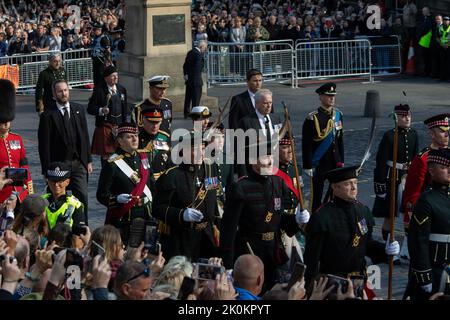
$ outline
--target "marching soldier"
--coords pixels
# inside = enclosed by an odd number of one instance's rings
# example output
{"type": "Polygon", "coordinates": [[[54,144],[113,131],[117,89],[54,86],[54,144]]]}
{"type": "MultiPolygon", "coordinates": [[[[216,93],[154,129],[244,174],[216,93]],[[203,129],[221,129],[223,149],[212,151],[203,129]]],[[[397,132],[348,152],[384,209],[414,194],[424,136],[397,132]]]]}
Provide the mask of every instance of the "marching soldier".
{"type": "Polygon", "coordinates": [[[232,268],[234,261],[242,254],[252,253],[258,256],[264,262],[265,282],[265,289],[271,288],[274,283],[276,268],[285,264],[288,260],[280,239],[282,229],[289,236],[295,235],[300,229],[300,225],[306,224],[309,219],[309,212],[305,210],[301,211],[298,206],[295,210],[295,214],[284,214],[284,198],[289,196],[290,191],[281,178],[273,174],[273,160],[270,149],[268,155],[258,154],[258,147],[262,151],[264,146],[260,145],[255,147],[249,145],[249,163],[247,167],[248,176],[243,176],[227,190],[227,200],[221,226],[220,241],[221,251],[225,267],[232,268]]]}
{"type": "MultiPolygon", "coordinates": [[[[318,273],[331,274],[347,278],[350,275],[363,275],[367,281],[365,270],[366,266],[365,256],[369,256],[375,265],[386,259],[383,250],[383,245],[372,239],[372,233],[375,222],[369,209],[364,205],[356,200],[357,196],[357,178],[359,166],[336,168],[325,174],[330,183],[333,196],[332,200],[321,207],[312,217],[306,228],[306,235],[305,262],[307,266],[305,278],[307,285],[318,273]]],[[[389,255],[399,255],[399,242],[386,243],[385,253],[389,255]]]]}
{"type": "MultiPolygon", "coordinates": [[[[390,222],[389,216],[390,212],[391,180],[393,161],[393,150],[395,129],[390,129],[384,134],[379,146],[376,159],[376,166],[374,170],[374,188],[376,196],[372,212],[374,217],[383,217],[382,235],[385,242],[388,238],[390,222]]],[[[401,195],[403,191],[409,167],[412,161],[419,151],[419,142],[417,132],[411,128],[411,113],[409,105],[400,105],[395,106],[394,111],[397,115],[398,123],[398,136],[397,157],[396,170],[397,168],[396,195],[396,203],[395,208],[397,208],[398,201],[401,201],[401,195]]],[[[395,261],[399,261],[397,256],[395,261]]],[[[397,209],[395,214],[397,217],[397,209]]]]}
{"type": "Polygon", "coordinates": [[[152,180],[148,151],[138,149],[139,143],[137,127],[133,124],[128,123],[124,123],[118,126],[118,132],[117,141],[119,146],[115,154],[111,156],[106,165],[102,168],[98,182],[97,197],[98,201],[107,207],[105,224],[111,224],[120,229],[123,243],[135,247],[139,246],[145,235],[146,224],[150,224],[152,200],[151,186],[152,180]]]}
{"type": "Polygon", "coordinates": [[[310,112],[303,125],[302,132],[302,152],[304,172],[311,178],[312,182],[311,194],[312,200],[312,211],[315,212],[322,202],[322,196],[325,179],[319,172],[325,172],[344,165],[343,121],[343,115],[341,111],[335,107],[336,84],[332,83],[326,83],[317,89],[316,92],[319,96],[321,104],[317,111],[310,112]]]}
{"type": "Polygon", "coordinates": [[[422,193],[415,206],[409,228],[408,245],[411,258],[410,292],[412,300],[428,300],[431,295],[437,292],[449,292],[450,288],[450,255],[448,254],[450,243],[450,191],[449,187],[450,183],[450,153],[449,149],[430,150],[427,158],[428,170],[432,183],[431,188],[422,193]]]}
{"type": "Polygon", "coordinates": [[[76,197],[66,192],[66,189],[70,183],[71,171],[71,166],[64,162],[52,162],[49,166],[46,173],[46,177],[50,193],[44,194],[42,198],[46,199],[49,203],[45,210],[48,223],[50,229],[53,229],[57,223],[62,223],[67,224],[72,227],[81,223],[86,224],[83,205],[76,197]]]}
{"type": "Polygon", "coordinates": [[[404,189],[402,202],[403,204],[404,220],[405,227],[407,230],[414,207],[414,206],[420,195],[431,184],[427,169],[427,161],[428,153],[433,149],[444,148],[448,147],[449,138],[448,133],[449,129],[449,125],[448,121],[450,114],[441,114],[429,118],[424,121],[424,123],[427,127],[432,141],[430,146],[425,148],[420,151],[411,164],[404,189]]]}
{"type": "Polygon", "coordinates": [[[92,56],[94,84],[96,86],[102,82],[104,77],[103,74],[104,69],[112,64],[111,49],[111,43],[109,37],[103,33],[102,28],[103,28],[100,24],[96,24],[93,26],[94,32],[93,47],[92,52],[92,56]]]}
{"type": "Polygon", "coordinates": [[[22,181],[16,181],[11,185],[5,186],[0,192],[0,203],[2,203],[14,193],[16,193],[20,202],[22,202],[28,195],[33,193],[33,187],[24,145],[21,136],[10,131],[11,123],[15,117],[15,106],[16,102],[15,97],[15,88],[13,83],[8,80],[0,79],[0,94],[1,98],[0,105],[0,168],[8,167],[11,168],[23,168],[28,170],[27,178],[22,181]]]}
{"type": "Polygon", "coordinates": [[[168,79],[171,78],[167,75],[163,76],[154,76],[148,80],[150,93],[150,97],[139,104],[135,108],[135,113],[136,121],[139,127],[143,126],[141,113],[151,108],[158,107],[161,109],[163,116],[163,120],[160,129],[165,132],[171,134],[172,116],[172,102],[166,97],[165,97],[167,89],[170,87],[168,79]]]}
{"type": "Polygon", "coordinates": [[[175,147],[182,152],[182,160],[180,165],[172,167],[162,174],[156,183],[156,193],[153,214],[159,221],[159,227],[162,249],[167,260],[174,255],[183,255],[194,261],[200,257],[208,257],[215,256],[218,244],[218,230],[216,226],[217,208],[217,200],[218,176],[214,166],[204,158],[205,147],[204,142],[200,134],[196,132],[192,132],[182,138],[184,139],[175,147]]]}
{"type": "Polygon", "coordinates": [[[101,156],[102,160],[102,164],[116,151],[116,137],[118,125],[125,122],[130,122],[131,118],[131,112],[128,107],[127,102],[127,93],[125,88],[118,83],[119,78],[117,69],[111,65],[105,69],[103,75],[105,80],[102,84],[95,87],[92,95],[89,100],[87,112],[96,117],[95,129],[92,141],[91,153],[101,156]]]}
{"type": "Polygon", "coordinates": [[[143,126],[140,131],[139,136],[139,148],[148,150],[150,156],[153,179],[157,180],[161,174],[163,172],[172,166],[170,155],[170,134],[159,129],[163,120],[163,115],[162,110],[158,107],[154,106],[147,109],[142,114],[142,120],[143,126]]]}
{"type": "Polygon", "coordinates": [[[61,54],[52,54],[49,58],[49,66],[39,74],[38,81],[36,85],[35,95],[36,111],[40,114],[51,107],[54,104],[52,85],[55,80],[63,79],[67,80],[67,75],[65,70],[62,64],[62,59],[61,54]]]}
{"type": "Polygon", "coordinates": [[[209,121],[212,115],[208,107],[204,106],[194,106],[188,116],[192,119],[193,123],[193,127],[195,131],[201,128],[202,132],[206,131],[208,127],[209,121]]]}

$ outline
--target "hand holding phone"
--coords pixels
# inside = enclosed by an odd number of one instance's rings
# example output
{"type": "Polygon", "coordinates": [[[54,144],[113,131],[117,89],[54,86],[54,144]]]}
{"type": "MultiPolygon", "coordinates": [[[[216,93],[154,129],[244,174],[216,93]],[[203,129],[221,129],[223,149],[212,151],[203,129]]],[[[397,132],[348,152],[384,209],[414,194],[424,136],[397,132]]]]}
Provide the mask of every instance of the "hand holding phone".
{"type": "Polygon", "coordinates": [[[189,295],[194,293],[196,283],[195,279],[185,276],[180,287],[178,297],[177,299],[180,300],[187,300],[187,299],[189,295]]]}
{"type": "Polygon", "coordinates": [[[222,266],[213,265],[209,264],[197,263],[196,266],[193,277],[196,279],[203,280],[215,280],[217,275],[219,275],[225,272],[225,268],[222,266]]]}
{"type": "Polygon", "coordinates": [[[304,278],[305,271],[306,269],[306,265],[298,262],[296,263],[295,263],[293,271],[290,279],[286,288],[284,289],[287,291],[289,291],[294,284],[304,278]]]}
{"type": "Polygon", "coordinates": [[[13,181],[12,185],[16,186],[20,186],[24,184],[24,182],[28,177],[28,170],[24,168],[5,168],[5,177],[6,179],[10,179],[13,181]]]}

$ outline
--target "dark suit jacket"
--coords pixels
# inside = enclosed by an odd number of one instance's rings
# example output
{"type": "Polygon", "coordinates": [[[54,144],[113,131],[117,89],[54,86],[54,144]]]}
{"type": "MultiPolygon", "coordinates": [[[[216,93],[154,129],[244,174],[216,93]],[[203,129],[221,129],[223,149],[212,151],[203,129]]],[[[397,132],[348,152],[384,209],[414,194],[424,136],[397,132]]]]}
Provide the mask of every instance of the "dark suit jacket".
{"type": "MultiPolygon", "coordinates": [[[[255,130],[263,129],[260,123],[257,115],[256,112],[252,112],[254,113],[247,116],[246,116],[239,121],[238,128],[240,128],[244,130],[245,131],[249,129],[257,129],[255,130]]],[[[282,126],[284,120],[283,119],[281,115],[277,114],[270,114],[269,116],[271,120],[272,124],[272,128],[275,128],[275,125],[280,125],[282,126]]]]}
{"type": "MultiPolygon", "coordinates": [[[[96,116],[96,127],[99,127],[103,125],[105,121],[105,116],[99,116],[99,109],[105,107],[107,102],[107,96],[109,92],[106,82],[103,82],[102,84],[95,87],[92,95],[89,100],[88,104],[87,111],[90,115],[96,116]]],[[[125,87],[119,84],[116,85],[118,93],[123,94],[123,98],[121,101],[122,109],[122,113],[121,122],[131,122],[131,112],[128,107],[127,102],[127,93],[125,87]]],[[[109,105],[111,105],[111,101],[109,105]]]]}
{"type": "MultiPolygon", "coordinates": [[[[235,129],[239,128],[239,121],[245,117],[252,114],[256,115],[248,90],[242,93],[232,97],[230,107],[230,111],[228,120],[229,122],[228,127],[231,129],[235,129]]],[[[274,112],[274,107],[272,106],[271,114],[275,113],[274,112]]]]}
{"type": "Polygon", "coordinates": [[[183,74],[188,76],[188,80],[186,81],[186,85],[191,86],[203,86],[202,72],[204,65],[204,58],[198,49],[194,48],[187,53],[183,67],[183,74]]]}
{"type": "MultiPolygon", "coordinates": [[[[46,110],[40,117],[38,132],[39,153],[43,175],[45,174],[50,163],[56,161],[65,161],[67,157],[67,139],[63,121],[63,116],[57,107],[55,102],[50,109],[46,110]]],[[[92,162],[88,129],[85,114],[84,108],[74,103],[70,103],[70,112],[71,121],[75,121],[74,127],[76,131],[76,139],[77,151],[80,156],[80,161],[87,170],[88,163],[92,162]]]]}

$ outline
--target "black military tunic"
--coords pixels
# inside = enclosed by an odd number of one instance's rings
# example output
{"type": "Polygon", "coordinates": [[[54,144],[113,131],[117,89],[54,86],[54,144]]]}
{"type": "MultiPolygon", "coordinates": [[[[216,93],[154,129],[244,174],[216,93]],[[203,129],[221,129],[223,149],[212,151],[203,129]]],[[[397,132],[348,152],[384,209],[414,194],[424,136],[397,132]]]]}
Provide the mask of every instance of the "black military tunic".
{"type": "MultiPolygon", "coordinates": [[[[287,213],[291,213],[291,214],[295,212],[295,210],[299,203],[298,199],[295,193],[290,189],[289,189],[288,196],[283,198],[283,205],[284,209],[287,213]]],[[[295,169],[291,161],[290,163],[282,164],[280,162],[279,169],[281,170],[285,173],[291,178],[292,182],[294,188],[297,188],[297,180],[295,176],[295,169]]],[[[300,171],[299,174],[301,174],[300,171]]]]}
{"type": "Polygon", "coordinates": [[[159,220],[162,250],[166,259],[176,255],[183,255],[194,261],[200,257],[204,258],[215,257],[218,238],[218,230],[215,226],[215,221],[217,214],[217,203],[216,190],[218,186],[217,172],[210,162],[206,161],[201,165],[191,165],[183,164],[169,169],[160,176],[156,183],[156,191],[153,209],[153,216],[159,220]],[[203,213],[203,220],[197,223],[184,221],[183,213],[186,208],[195,208],[203,213]]]}
{"type": "MultiPolygon", "coordinates": [[[[376,217],[388,217],[390,212],[389,208],[391,191],[390,184],[390,176],[392,173],[392,169],[394,134],[395,129],[391,129],[384,134],[379,146],[376,159],[376,166],[374,170],[374,187],[376,196],[386,194],[385,198],[377,196],[374,205],[372,213],[376,217]]],[[[397,188],[406,174],[412,161],[419,151],[419,142],[416,130],[409,128],[399,128],[397,156],[397,188]]],[[[396,196],[399,194],[396,191],[396,196]]]]}
{"type": "Polygon", "coordinates": [[[330,109],[335,112],[329,112],[321,106],[317,111],[311,112],[306,119],[303,125],[302,132],[302,156],[304,169],[315,169],[315,174],[313,180],[313,212],[321,205],[322,201],[323,186],[325,180],[321,173],[343,166],[344,162],[343,122],[342,112],[335,108],[330,109]],[[329,133],[333,138],[331,144],[321,158],[314,161],[314,154],[329,133]]]}
{"type": "MultiPolygon", "coordinates": [[[[127,153],[120,148],[117,148],[117,156],[115,155],[111,156],[110,160],[105,164],[101,171],[98,183],[97,196],[97,200],[108,208],[108,211],[121,208],[124,205],[117,202],[117,196],[121,194],[131,194],[135,187],[135,183],[129,178],[122,171],[113,161],[117,159],[123,159],[128,166],[140,176],[141,159],[140,156],[141,152],[147,153],[147,160],[148,158],[148,152],[145,150],[139,150],[132,154],[127,153]]],[[[121,229],[123,239],[124,243],[128,239],[127,228],[132,219],[139,218],[150,219],[151,209],[151,203],[147,202],[146,204],[137,205],[124,215],[121,220],[113,219],[112,224],[121,229]]],[[[148,175],[147,184],[151,191],[153,188],[151,170],[148,175]]],[[[145,197],[144,193],[141,198],[145,197]]]]}
{"type": "MultiPolygon", "coordinates": [[[[167,133],[171,134],[172,114],[172,103],[169,99],[165,98],[163,98],[159,104],[151,99],[152,98],[149,98],[144,101],[140,106],[142,112],[145,112],[148,108],[152,107],[159,107],[161,110],[163,114],[163,119],[161,124],[160,129],[161,130],[167,133]]],[[[140,119],[136,119],[137,122],[140,119]]]]}
{"type": "Polygon", "coordinates": [[[261,258],[264,264],[266,288],[273,285],[276,267],[282,265],[288,261],[280,239],[282,229],[289,236],[295,235],[300,229],[295,219],[295,215],[285,214],[283,206],[283,198],[289,195],[288,187],[279,176],[261,176],[248,167],[248,175],[241,178],[227,190],[227,201],[222,219],[220,245],[222,257],[226,268],[233,268],[234,261],[241,255],[249,253],[247,242],[249,243],[255,255],[261,258]]]}
{"type": "Polygon", "coordinates": [[[334,199],[323,206],[313,215],[306,228],[306,245],[304,257],[307,267],[305,276],[307,284],[319,273],[332,274],[345,277],[351,273],[357,273],[363,275],[366,267],[365,256],[371,257],[373,263],[375,264],[386,259],[384,251],[384,244],[376,242],[372,240],[372,231],[375,223],[372,215],[369,209],[359,202],[348,202],[336,197],[334,199]]]}
{"type": "MultiPolygon", "coordinates": [[[[411,261],[411,279],[410,283],[412,286],[411,299],[428,299],[434,293],[440,291],[441,277],[445,267],[449,268],[450,262],[450,190],[448,185],[433,183],[432,188],[422,193],[414,208],[413,214],[409,226],[408,245],[411,261]],[[432,283],[432,293],[427,293],[419,287],[432,283]]],[[[447,285],[447,295],[450,289],[448,282],[447,285]]]]}
{"type": "Polygon", "coordinates": [[[139,148],[149,150],[151,163],[153,179],[157,180],[162,173],[174,165],[171,160],[170,151],[170,135],[160,129],[156,135],[151,135],[147,133],[144,129],[141,129],[139,136],[139,148]]]}

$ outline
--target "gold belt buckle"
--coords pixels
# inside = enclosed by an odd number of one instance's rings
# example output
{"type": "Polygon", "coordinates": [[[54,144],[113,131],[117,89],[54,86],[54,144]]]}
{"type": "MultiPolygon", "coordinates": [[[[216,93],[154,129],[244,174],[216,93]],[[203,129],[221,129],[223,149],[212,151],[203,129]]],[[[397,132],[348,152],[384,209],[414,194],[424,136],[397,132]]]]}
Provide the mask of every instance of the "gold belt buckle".
{"type": "Polygon", "coordinates": [[[261,239],[264,241],[270,241],[274,239],[274,232],[269,232],[265,233],[262,233],[261,235],[261,239]]]}
{"type": "Polygon", "coordinates": [[[207,226],[208,222],[203,222],[205,223],[196,224],[195,226],[195,230],[199,231],[204,230],[207,226]]]}

